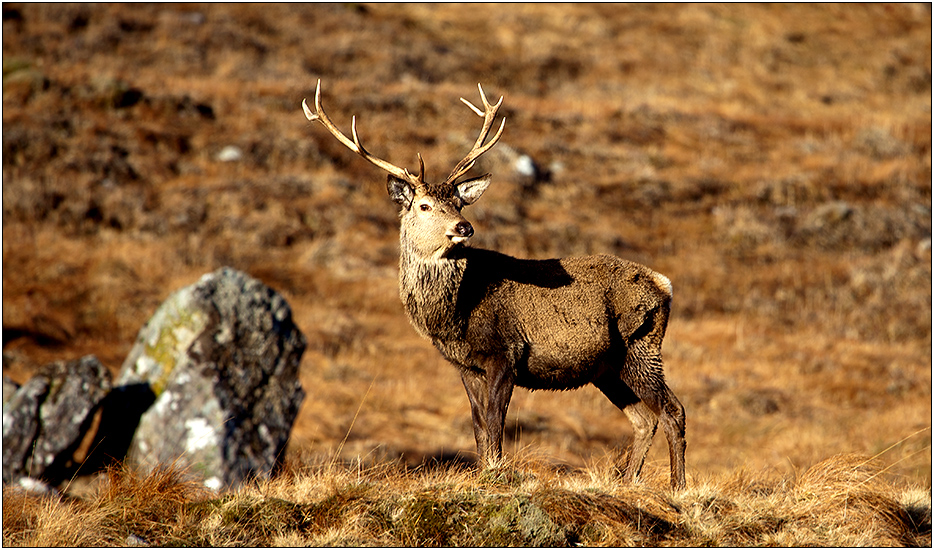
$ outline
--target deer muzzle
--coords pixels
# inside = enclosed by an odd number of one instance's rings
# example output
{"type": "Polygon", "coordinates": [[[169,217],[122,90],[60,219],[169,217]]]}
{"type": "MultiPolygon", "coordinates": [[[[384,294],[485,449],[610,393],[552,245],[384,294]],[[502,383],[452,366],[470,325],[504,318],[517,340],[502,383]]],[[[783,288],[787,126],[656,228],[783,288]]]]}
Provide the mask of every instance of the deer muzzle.
{"type": "Polygon", "coordinates": [[[447,235],[453,243],[462,243],[467,241],[474,233],[472,225],[466,221],[461,221],[456,224],[453,229],[452,232],[447,235]]]}

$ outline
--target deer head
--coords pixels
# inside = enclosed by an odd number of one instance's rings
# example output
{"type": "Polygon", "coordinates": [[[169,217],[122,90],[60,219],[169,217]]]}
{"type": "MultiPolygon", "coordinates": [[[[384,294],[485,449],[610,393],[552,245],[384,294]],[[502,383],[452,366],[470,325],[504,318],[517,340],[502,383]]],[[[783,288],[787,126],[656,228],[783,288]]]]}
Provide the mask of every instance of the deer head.
{"type": "Polygon", "coordinates": [[[376,157],[365,150],[358,136],[354,116],[352,120],[352,140],[340,131],[331,121],[320,105],[320,79],[316,88],[314,112],[303,99],[303,111],[309,121],[318,121],[344,145],[371,163],[388,172],[387,190],[391,199],[400,206],[401,238],[405,251],[423,259],[446,257],[453,249],[464,244],[474,233],[473,227],[461,214],[461,208],[477,201],[491,182],[491,174],[456,182],[474,166],[477,159],[496,144],[504,129],[505,117],[493,138],[485,144],[503,97],[494,106],[489,103],[480,85],[478,86],[484,109],[480,110],[465,99],[461,99],[470,109],[484,120],[479,136],[470,152],[458,163],[443,182],[435,184],[426,182],[424,178],[425,166],[422,157],[418,155],[419,171],[417,176],[408,171],[376,157]]]}

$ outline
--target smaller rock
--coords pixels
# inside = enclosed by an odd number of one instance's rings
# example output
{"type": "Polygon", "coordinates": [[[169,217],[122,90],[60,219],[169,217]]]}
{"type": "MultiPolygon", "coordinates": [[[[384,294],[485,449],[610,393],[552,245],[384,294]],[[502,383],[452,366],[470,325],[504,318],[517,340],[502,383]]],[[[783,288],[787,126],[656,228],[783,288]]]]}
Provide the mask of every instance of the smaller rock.
{"type": "Polygon", "coordinates": [[[27,492],[39,495],[52,496],[56,496],[59,494],[57,490],[52,487],[48,484],[41,480],[30,477],[23,477],[16,480],[16,485],[27,492]]]}
{"type": "Polygon", "coordinates": [[[236,162],[242,160],[243,156],[243,152],[239,147],[232,145],[228,145],[221,150],[216,157],[219,162],[236,162]]]}
{"type": "Polygon", "coordinates": [[[932,238],[926,238],[919,241],[916,247],[916,254],[921,255],[932,250],[932,238]]]}
{"type": "Polygon", "coordinates": [[[26,476],[38,478],[53,485],[68,479],[73,472],[72,456],[81,442],[93,419],[94,414],[111,387],[110,373],[94,356],[87,356],[75,361],[60,361],[44,366],[3,405],[3,481],[9,483],[26,476]]]}
{"type": "Polygon", "coordinates": [[[11,483],[27,475],[30,470],[28,462],[33,445],[38,436],[40,423],[40,408],[48,392],[48,382],[44,377],[36,376],[20,387],[8,401],[3,404],[2,423],[3,427],[2,442],[2,478],[4,483],[11,483]]]}
{"type": "Polygon", "coordinates": [[[522,154],[514,161],[513,168],[518,175],[530,178],[537,178],[539,170],[531,157],[526,154],[522,154]]]}
{"type": "Polygon", "coordinates": [[[125,543],[129,547],[145,547],[151,545],[146,539],[132,533],[127,535],[125,543]]]}
{"type": "Polygon", "coordinates": [[[203,13],[199,12],[187,12],[182,15],[182,20],[187,23],[192,25],[199,26],[205,23],[206,17],[203,13]]]}
{"type": "Polygon", "coordinates": [[[813,211],[807,221],[808,226],[818,229],[822,229],[828,227],[833,227],[839,224],[848,218],[854,211],[852,207],[847,203],[843,201],[834,201],[832,202],[824,203],[813,211]]]}
{"type": "Polygon", "coordinates": [[[906,143],[896,138],[889,132],[881,128],[874,127],[863,130],[856,136],[854,144],[856,149],[879,160],[898,157],[907,154],[911,152],[911,147],[906,143]]]}

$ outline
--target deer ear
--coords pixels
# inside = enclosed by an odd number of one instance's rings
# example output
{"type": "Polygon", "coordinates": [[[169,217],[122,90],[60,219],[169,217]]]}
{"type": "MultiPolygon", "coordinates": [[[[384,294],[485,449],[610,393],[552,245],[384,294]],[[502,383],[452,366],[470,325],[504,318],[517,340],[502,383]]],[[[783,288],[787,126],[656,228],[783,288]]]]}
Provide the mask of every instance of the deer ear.
{"type": "Polygon", "coordinates": [[[456,185],[457,195],[465,205],[469,205],[477,201],[485,191],[491,182],[491,174],[486,174],[475,178],[466,180],[456,185]]]}
{"type": "Polygon", "coordinates": [[[410,208],[414,197],[414,192],[410,184],[406,181],[389,174],[387,181],[387,191],[392,201],[407,209],[410,208]]]}

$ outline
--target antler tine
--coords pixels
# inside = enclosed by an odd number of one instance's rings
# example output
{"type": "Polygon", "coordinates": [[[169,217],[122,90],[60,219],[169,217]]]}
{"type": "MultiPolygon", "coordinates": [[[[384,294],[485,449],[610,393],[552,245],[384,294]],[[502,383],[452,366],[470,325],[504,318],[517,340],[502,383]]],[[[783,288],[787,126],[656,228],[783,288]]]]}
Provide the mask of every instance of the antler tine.
{"type": "Polygon", "coordinates": [[[424,169],[424,164],[419,154],[420,172],[418,178],[411,174],[407,169],[401,168],[372,155],[363,147],[356,130],[355,115],[352,119],[352,140],[342,133],[326,114],[321,105],[320,98],[320,78],[317,84],[315,95],[315,109],[313,113],[304,98],[302,104],[304,114],[309,121],[318,121],[336,138],[347,147],[371,163],[398,178],[407,180],[417,185],[423,185],[424,169]]]}
{"type": "Polygon", "coordinates": [[[475,113],[485,119],[477,140],[468,155],[458,163],[445,182],[452,185],[455,180],[470,170],[475,163],[477,158],[493,147],[500,138],[505,126],[505,118],[503,118],[499,129],[492,139],[485,145],[482,143],[486,140],[498,110],[504,100],[502,96],[494,106],[489,103],[481,86],[478,82],[478,87],[484,108],[483,112],[464,98],[459,98],[475,113]]]}

